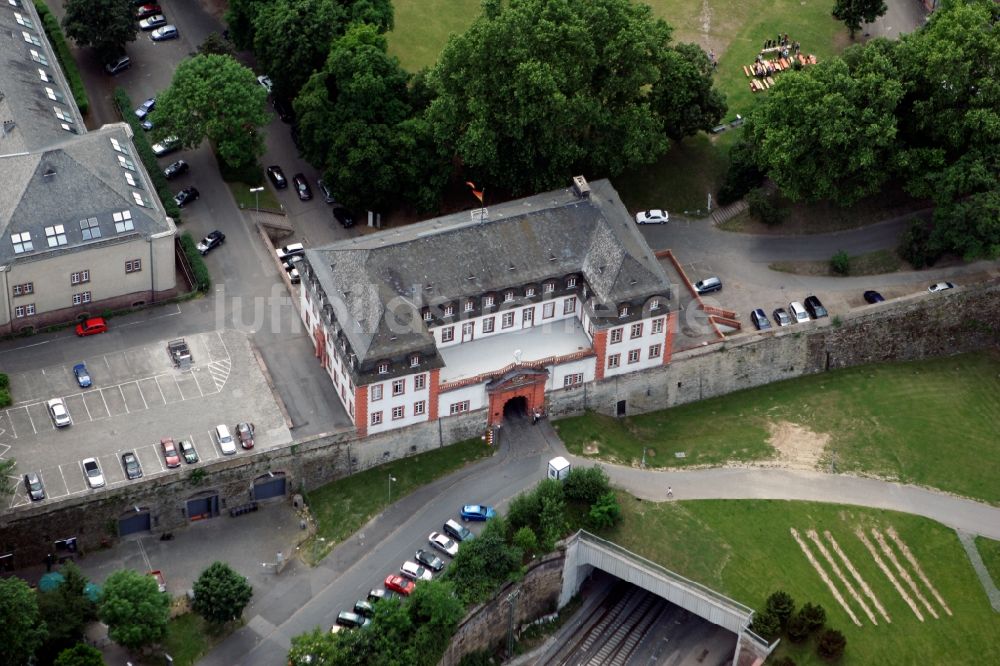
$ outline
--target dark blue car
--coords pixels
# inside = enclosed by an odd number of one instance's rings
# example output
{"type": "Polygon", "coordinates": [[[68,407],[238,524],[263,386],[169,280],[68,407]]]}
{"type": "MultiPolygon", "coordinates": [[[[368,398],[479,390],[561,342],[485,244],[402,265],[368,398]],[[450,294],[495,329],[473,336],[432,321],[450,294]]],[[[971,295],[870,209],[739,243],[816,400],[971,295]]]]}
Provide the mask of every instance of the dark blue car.
{"type": "Polygon", "coordinates": [[[485,521],[495,516],[495,512],[493,508],[485,505],[466,505],[462,507],[460,514],[463,521],[464,520],[485,521]]]}
{"type": "Polygon", "coordinates": [[[74,366],[73,369],[74,374],[78,383],[81,388],[87,388],[92,385],[92,381],[84,363],[79,363],[74,366]]]}

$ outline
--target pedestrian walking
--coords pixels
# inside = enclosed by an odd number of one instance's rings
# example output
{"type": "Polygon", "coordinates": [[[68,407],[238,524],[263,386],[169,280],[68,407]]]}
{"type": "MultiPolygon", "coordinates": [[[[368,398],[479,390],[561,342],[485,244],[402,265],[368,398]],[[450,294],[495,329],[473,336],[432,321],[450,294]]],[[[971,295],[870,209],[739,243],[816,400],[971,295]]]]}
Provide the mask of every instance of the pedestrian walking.
{"type": "Polygon", "coordinates": [[[673,498],[673,494],[672,487],[668,486],[667,491],[667,496],[668,500],[673,498]]]}
{"type": "Polygon", "coordinates": [[[55,558],[52,553],[48,553],[45,559],[45,563],[47,572],[52,572],[52,567],[55,561],[55,558]]]}

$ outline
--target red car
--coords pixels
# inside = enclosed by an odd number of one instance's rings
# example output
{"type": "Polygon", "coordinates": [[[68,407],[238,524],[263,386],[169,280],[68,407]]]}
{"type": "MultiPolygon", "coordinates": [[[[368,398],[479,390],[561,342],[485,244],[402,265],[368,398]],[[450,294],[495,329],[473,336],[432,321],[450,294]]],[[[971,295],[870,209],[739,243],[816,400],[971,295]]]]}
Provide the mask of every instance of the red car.
{"type": "Polygon", "coordinates": [[[86,336],[106,332],[107,328],[105,320],[99,317],[89,319],[77,325],[75,331],[77,336],[86,336]]]}
{"type": "Polygon", "coordinates": [[[385,578],[384,585],[387,590],[388,590],[407,596],[412,593],[415,587],[415,582],[399,575],[390,575],[385,578]]]}
{"type": "Polygon", "coordinates": [[[175,468],[181,466],[181,460],[172,438],[161,438],[161,445],[167,468],[175,468]]]}
{"type": "Polygon", "coordinates": [[[236,433],[237,437],[243,449],[252,449],[254,445],[254,426],[252,423],[244,422],[239,422],[236,427],[236,433]]]}
{"type": "Polygon", "coordinates": [[[145,4],[137,8],[136,13],[136,20],[144,19],[154,15],[162,13],[161,7],[157,4],[145,4]]]}

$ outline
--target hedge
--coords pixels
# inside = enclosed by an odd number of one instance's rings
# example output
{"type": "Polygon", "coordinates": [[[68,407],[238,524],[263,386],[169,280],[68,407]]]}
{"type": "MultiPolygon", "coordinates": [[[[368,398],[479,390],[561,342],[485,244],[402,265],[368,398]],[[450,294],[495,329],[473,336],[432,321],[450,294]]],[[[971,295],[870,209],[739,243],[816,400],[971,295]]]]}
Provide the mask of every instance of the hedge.
{"type": "Polygon", "coordinates": [[[195,285],[199,291],[207,292],[211,285],[211,280],[209,272],[201,254],[196,247],[196,242],[189,232],[185,232],[181,237],[181,244],[188,259],[194,274],[195,285]]]}
{"type": "Polygon", "coordinates": [[[133,107],[131,99],[122,87],[116,87],[114,94],[114,100],[122,117],[131,127],[133,131],[133,141],[143,163],[150,175],[166,213],[177,222],[181,222],[181,211],[174,201],[173,194],[153,152],[147,136],[141,127],[140,122],[132,111],[133,107]]]}
{"type": "Polygon", "coordinates": [[[82,115],[87,116],[89,109],[89,100],[78,68],[64,36],[59,22],[42,0],[34,0],[34,4],[41,20],[46,34],[55,52],[56,57],[66,77],[76,103],[82,115]]]}

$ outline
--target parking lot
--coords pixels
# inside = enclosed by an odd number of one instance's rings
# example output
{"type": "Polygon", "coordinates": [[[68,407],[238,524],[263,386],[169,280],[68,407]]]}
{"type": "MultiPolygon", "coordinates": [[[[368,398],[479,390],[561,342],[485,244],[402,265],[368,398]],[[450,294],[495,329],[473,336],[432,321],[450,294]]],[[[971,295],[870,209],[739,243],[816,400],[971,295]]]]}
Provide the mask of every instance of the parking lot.
{"type": "MultiPolygon", "coordinates": [[[[48,501],[85,492],[101,492],[88,489],[80,461],[91,456],[99,461],[108,488],[141,480],[127,481],[121,462],[122,453],[133,450],[140,463],[144,478],[177,472],[166,467],[160,445],[161,437],[192,441],[201,464],[223,456],[212,433],[216,424],[224,423],[232,430],[239,421],[255,423],[255,451],[289,443],[292,437],[245,335],[234,331],[218,331],[186,337],[194,361],[188,370],[175,368],[166,350],[166,341],[83,359],[94,385],[81,389],[69,364],[10,374],[11,392],[19,401],[0,413],[0,457],[17,459],[18,480],[30,470],[41,475],[48,501]],[[61,397],[72,419],[72,426],[56,429],[45,402],[61,397]]],[[[12,508],[29,502],[22,483],[9,503],[12,508]]],[[[237,455],[248,455],[252,452],[240,450],[237,455]]]]}

